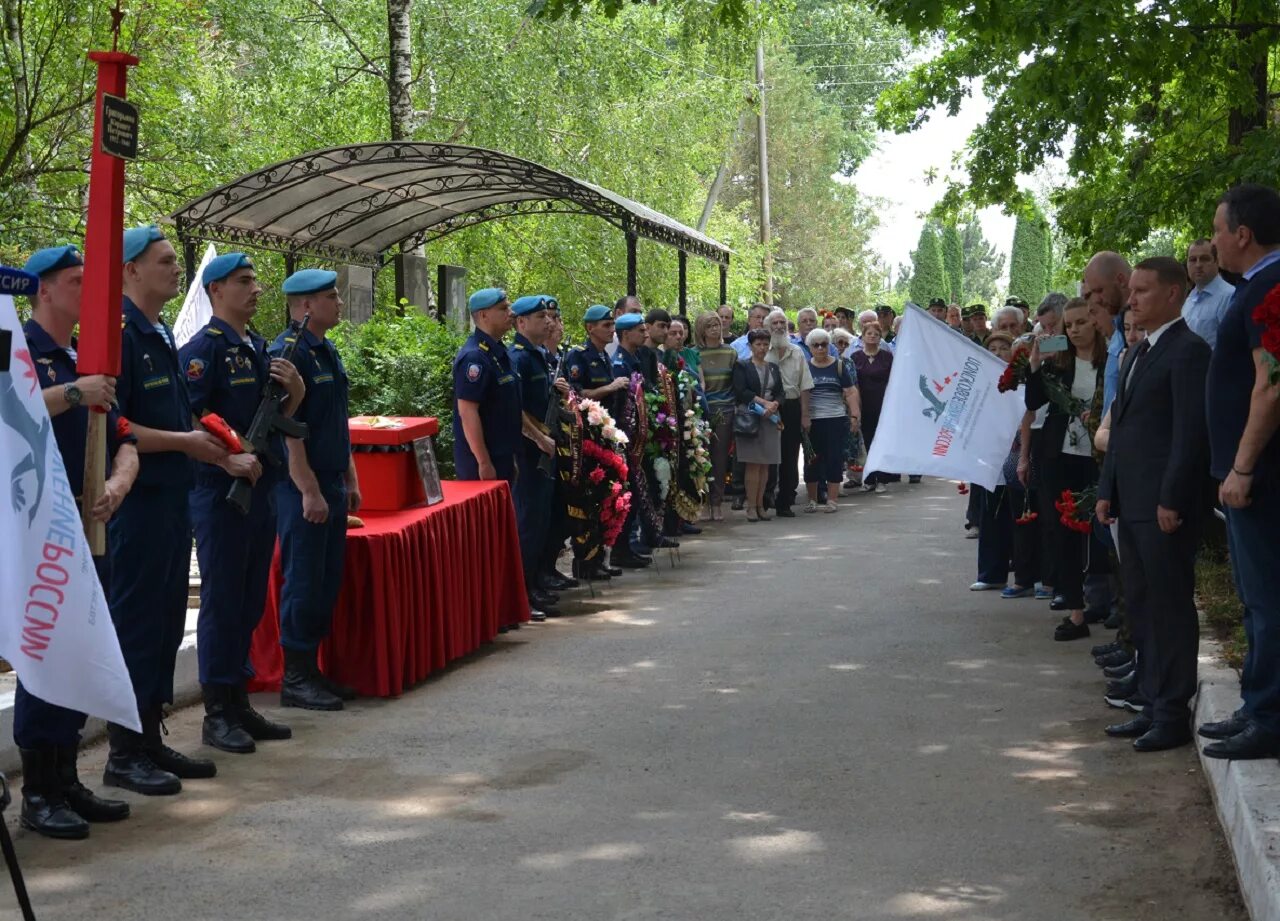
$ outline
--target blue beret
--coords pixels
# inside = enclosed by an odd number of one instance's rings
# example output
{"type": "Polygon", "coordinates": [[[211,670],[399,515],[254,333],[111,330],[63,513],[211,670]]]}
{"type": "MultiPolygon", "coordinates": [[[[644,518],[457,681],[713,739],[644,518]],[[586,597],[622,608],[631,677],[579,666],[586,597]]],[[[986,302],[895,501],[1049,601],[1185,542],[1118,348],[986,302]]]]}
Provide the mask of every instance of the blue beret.
{"type": "Polygon", "coordinates": [[[554,297],[549,295],[538,295],[544,300],[546,309],[551,310],[559,310],[558,300],[554,297]]]}
{"type": "Polygon", "coordinates": [[[208,263],[201,276],[201,285],[207,288],[211,283],[224,280],[233,272],[242,268],[255,268],[249,258],[243,253],[236,252],[222,255],[216,257],[208,263]]]}
{"type": "Polygon", "coordinates": [[[39,286],[39,278],[31,273],[21,270],[0,265],[0,294],[15,296],[35,296],[39,286]]]}
{"type": "Polygon", "coordinates": [[[584,315],[584,322],[589,323],[609,319],[611,315],[611,309],[604,305],[597,304],[588,308],[584,315]]]}
{"type": "Polygon", "coordinates": [[[125,231],[123,237],[123,262],[128,263],[137,260],[151,244],[165,239],[164,235],[156,225],[147,225],[149,226],[136,227],[125,231]]]}
{"type": "Polygon", "coordinates": [[[469,297],[468,304],[470,312],[475,312],[493,307],[507,298],[506,292],[500,288],[486,288],[475,292],[469,297]]]}
{"type": "Polygon", "coordinates": [[[294,296],[306,295],[328,290],[335,287],[338,276],[336,272],[330,270],[310,269],[305,269],[296,272],[288,277],[281,286],[284,294],[294,296]]]}
{"type": "Polygon", "coordinates": [[[30,256],[22,270],[38,277],[61,269],[84,265],[83,261],[78,251],[74,245],[66,245],[38,250],[30,256]]]}
{"type": "Polygon", "coordinates": [[[619,332],[630,330],[645,323],[643,314],[633,313],[628,313],[618,317],[614,328],[619,332]]]}
{"type": "Polygon", "coordinates": [[[511,304],[511,310],[517,316],[526,316],[541,310],[545,310],[548,305],[544,296],[538,295],[527,295],[519,298],[511,304]]]}

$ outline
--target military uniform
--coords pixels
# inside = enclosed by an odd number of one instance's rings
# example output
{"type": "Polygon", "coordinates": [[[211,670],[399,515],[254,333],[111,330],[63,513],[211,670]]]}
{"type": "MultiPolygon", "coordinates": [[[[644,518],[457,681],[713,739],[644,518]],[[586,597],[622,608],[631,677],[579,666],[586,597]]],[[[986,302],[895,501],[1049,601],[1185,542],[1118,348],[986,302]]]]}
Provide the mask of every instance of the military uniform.
{"type": "MultiPolygon", "coordinates": [[[[305,330],[298,339],[293,361],[306,387],[306,395],[293,417],[310,428],[305,443],[306,457],[328,506],[328,518],[322,525],[304,520],[301,493],[291,477],[284,476],[275,487],[277,523],[284,580],[280,599],[281,643],[285,650],[308,654],[313,661],[318,647],[328,634],[342,579],[347,527],[347,497],[346,475],[352,462],[348,421],[349,381],[337,349],[330,341],[305,330]]],[[[268,352],[275,358],[296,335],[287,329],[274,340],[268,352]]]]}
{"type": "Polygon", "coordinates": [[[453,425],[455,469],[458,480],[480,480],[478,463],[464,434],[456,403],[460,399],[478,403],[485,443],[497,478],[510,482],[515,478],[517,452],[521,450],[522,433],[521,414],[522,401],[520,380],[513,368],[508,352],[499,341],[478,329],[473,332],[453,361],[454,402],[453,425]]]}
{"type": "MultiPolygon", "coordinates": [[[[657,538],[644,532],[653,529],[644,524],[640,508],[649,501],[649,492],[653,487],[651,462],[646,458],[642,458],[628,465],[632,502],[620,536],[611,555],[611,561],[616,565],[631,568],[643,568],[651,563],[652,558],[638,549],[637,545],[647,535],[656,544],[657,538]]],[[[630,379],[636,372],[642,375],[646,388],[651,385],[647,366],[656,356],[628,352],[620,344],[613,357],[611,370],[614,378],[630,379]]],[[[627,389],[619,392],[611,411],[618,425],[623,427],[632,445],[642,444],[641,433],[625,429],[625,408],[631,398],[627,389]]],[[[641,324],[644,320],[637,314],[626,314],[619,318],[617,325],[619,335],[641,324]]],[[[656,362],[652,373],[656,375],[656,362]]],[[[641,346],[647,352],[653,351],[641,346]]]]}
{"type": "Polygon", "coordinates": [[[611,360],[604,350],[597,348],[588,340],[583,344],[570,349],[564,359],[566,368],[565,376],[572,388],[581,395],[586,390],[593,390],[608,385],[614,378],[611,360]]]}
{"type": "MultiPolygon", "coordinates": [[[[50,703],[30,693],[19,679],[16,686],[13,715],[13,738],[20,750],[23,767],[23,800],[20,824],[50,837],[79,839],[89,835],[88,821],[117,821],[130,814],[128,803],[99,799],[79,782],[76,762],[81,733],[87,718],[85,714],[50,703]]],[[[34,318],[24,325],[23,333],[40,388],[67,387],[77,380],[75,338],[67,349],[60,346],[34,318]]],[[[77,404],[52,418],[52,429],[72,495],[81,503],[89,411],[89,407],[77,404]]],[[[43,280],[55,272],[84,264],[73,246],[42,249],[29,259],[24,270],[43,280]]],[[[119,413],[112,409],[107,413],[108,476],[112,459],[122,444],[137,442],[120,423],[119,413]]],[[[94,565],[105,591],[110,582],[109,556],[94,557],[94,565]]]]}

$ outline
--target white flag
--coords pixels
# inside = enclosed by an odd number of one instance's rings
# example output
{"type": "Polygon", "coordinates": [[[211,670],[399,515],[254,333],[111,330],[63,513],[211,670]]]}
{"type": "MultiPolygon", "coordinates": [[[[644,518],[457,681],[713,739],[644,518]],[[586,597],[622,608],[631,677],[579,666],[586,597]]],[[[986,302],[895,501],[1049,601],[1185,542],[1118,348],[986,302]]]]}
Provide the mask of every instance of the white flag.
{"type": "Polygon", "coordinates": [[[24,340],[12,298],[35,279],[10,269],[0,268],[0,330],[12,331],[7,365],[0,359],[0,437],[0,559],[0,654],[12,665],[25,687],[43,700],[141,730],[134,692],[53,432],[32,359],[24,340]]]}
{"type": "Polygon", "coordinates": [[[207,292],[201,282],[204,270],[212,259],[216,258],[217,254],[214,244],[209,244],[195,273],[193,282],[189,289],[173,326],[173,331],[177,347],[180,348],[198,332],[208,324],[212,317],[212,307],[207,292]]]}
{"type": "Polygon", "coordinates": [[[994,490],[1025,409],[1021,392],[999,393],[997,383],[1008,364],[916,306],[909,306],[904,316],[896,342],[892,369],[878,425],[865,466],[867,472],[926,474],[972,482],[994,490]]]}

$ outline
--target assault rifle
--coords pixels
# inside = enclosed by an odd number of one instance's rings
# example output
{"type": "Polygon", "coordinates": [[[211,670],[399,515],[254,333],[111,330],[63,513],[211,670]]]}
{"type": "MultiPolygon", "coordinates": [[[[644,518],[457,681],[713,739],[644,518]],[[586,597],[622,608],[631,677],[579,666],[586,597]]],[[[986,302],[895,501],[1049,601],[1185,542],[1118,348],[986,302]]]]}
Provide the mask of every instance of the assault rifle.
{"type": "MultiPolygon", "coordinates": [[[[240,438],[245,450],[254,454],[265,464],[277,465],[279,461],[270,450],[270,438],[277,433],[296,439],[305,439],[308,434],[308,426],[285,415],[284,408],[289,396],[285,386],[269,378],[261,401],[248,430],[240,438]]],[[[247,478],[235,478],[227,496],[228,503],[244,516],[248,514],[252,500],[252,485],[247,478]]],[[[300,323],[291,320],[289,327],[293,334],[292,338],[287,337],[280,358],[291,362],[299,340],[306,329],[311,316],[307,313],[300,323]]]]}
{"type": "MultiPolygon", "coordinates": [[[[560,396],[553,383],[548,399],[548,408],[544,418],[544,424],[547,430],[547,434],[556,442],[557,448],[564,440],[562,412],[560,402],[560,396]]],[[[550,455],[543,453],[539,458],[537,467],[540,472],[549,477],[554,479],[556,474],[556,452],[550,455]]],[[[562,380],[565,360],[562,354],[554,381],[562,380]]]]}

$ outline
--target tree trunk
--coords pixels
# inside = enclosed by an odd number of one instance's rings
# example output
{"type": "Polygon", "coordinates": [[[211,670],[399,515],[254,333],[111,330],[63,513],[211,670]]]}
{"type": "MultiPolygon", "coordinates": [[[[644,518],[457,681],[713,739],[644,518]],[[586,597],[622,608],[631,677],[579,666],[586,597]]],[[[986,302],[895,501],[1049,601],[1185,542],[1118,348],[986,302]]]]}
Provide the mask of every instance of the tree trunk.
{"type": "Polygon", "coordinates": [[[396,141],[408,139],[414,127],[414,111],[411,90],[412,77],[411,0],[387,0],[388,20],[389,58],[387,87],[388,91],[391,140],[396,141]]]}

